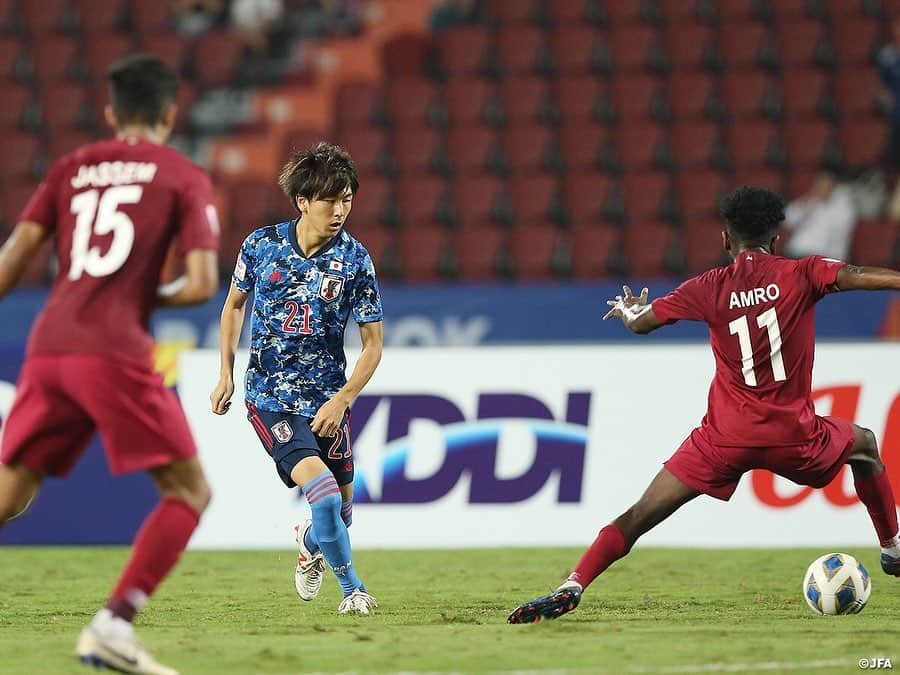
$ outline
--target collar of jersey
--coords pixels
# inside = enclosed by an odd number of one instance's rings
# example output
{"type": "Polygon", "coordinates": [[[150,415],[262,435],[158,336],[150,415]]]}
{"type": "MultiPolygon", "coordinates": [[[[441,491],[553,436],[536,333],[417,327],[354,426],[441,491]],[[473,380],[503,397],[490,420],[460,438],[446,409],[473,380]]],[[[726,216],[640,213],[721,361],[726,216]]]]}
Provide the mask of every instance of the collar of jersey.
{"type": "Polygon", "coordinates": [[[305,255],[297,239],[296,227],[298,223],[299,219],[290,221],[286,221],[288,239],[296,253],[301,257],[305,259],[314,259],[329,251],[337,242],[344,230],[342,229],[333,237],[320,249],[316,253],[309,257],[305,255]]]}

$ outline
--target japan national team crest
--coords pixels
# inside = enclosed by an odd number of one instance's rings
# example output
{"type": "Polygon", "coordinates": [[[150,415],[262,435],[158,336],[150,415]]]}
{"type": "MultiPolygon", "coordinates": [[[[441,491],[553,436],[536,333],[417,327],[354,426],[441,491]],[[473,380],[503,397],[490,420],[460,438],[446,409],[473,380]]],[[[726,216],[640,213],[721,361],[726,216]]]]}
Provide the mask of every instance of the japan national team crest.
{"type": "Polygon", "coordinates": [[[335,300],[340,296],[344,283],[344,277],[331,274],[323,274],[318,296],[327,302],[331,302],[335,300]]]}
{"type": "Polygon", "coordinates": [[[289,422],[282,420],[271,427],[271,430],[275,438],[281,443],[287,443],[293,436],[293,430],[289,422]]]}

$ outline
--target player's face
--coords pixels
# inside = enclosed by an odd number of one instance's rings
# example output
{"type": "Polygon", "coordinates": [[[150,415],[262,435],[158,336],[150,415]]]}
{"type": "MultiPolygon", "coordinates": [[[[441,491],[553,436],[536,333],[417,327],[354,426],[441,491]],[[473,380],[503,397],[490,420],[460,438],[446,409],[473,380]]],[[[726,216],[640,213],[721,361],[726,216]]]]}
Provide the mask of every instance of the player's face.
{"type": "Polygon", "coordinates": [[[351,210],[353,195],[349,185],[340,196],[333,198],[317,198],[310,200],[301,200],[300,205],[303,220],[313,233],[323,238],[329,238],[334,236],[342,229],[351,210]]]}

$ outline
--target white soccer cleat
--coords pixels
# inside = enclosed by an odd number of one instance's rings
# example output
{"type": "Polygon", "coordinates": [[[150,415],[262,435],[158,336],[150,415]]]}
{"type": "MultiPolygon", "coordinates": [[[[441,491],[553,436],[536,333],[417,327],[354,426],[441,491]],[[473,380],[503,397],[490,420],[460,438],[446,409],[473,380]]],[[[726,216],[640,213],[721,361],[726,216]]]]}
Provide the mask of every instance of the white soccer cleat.
{"type": "Polygon", "coordinates": [[[342,599],[338,609],[339,614],[352,614],[369,615],[378,606],[374,597],[365,592],[360,589],[358,589],[342,599]]]}
{"type": "Polygon", "coordinates": [[[310,553],[304,542],[305,533],[312,524],[312,520],[306,519],[295,527],[296,539],[298,546],[298,560],[295,572],[295,588],[298,595],[303,601],[311,601],[317,596],[322,584],[325,567],[324,555],[320,551],[314,554],[310,553]]]}
{"type": "Polygon", "coordinates": [[[158,663],[152,655],[136,637],[124,638],[106,638],[99,634],[91,625],[82,631],[77,644],[75,654],[83,664],[102,669],[107,668],[125,673],[141,675],[179,675],[176,670],[158,663]]]}

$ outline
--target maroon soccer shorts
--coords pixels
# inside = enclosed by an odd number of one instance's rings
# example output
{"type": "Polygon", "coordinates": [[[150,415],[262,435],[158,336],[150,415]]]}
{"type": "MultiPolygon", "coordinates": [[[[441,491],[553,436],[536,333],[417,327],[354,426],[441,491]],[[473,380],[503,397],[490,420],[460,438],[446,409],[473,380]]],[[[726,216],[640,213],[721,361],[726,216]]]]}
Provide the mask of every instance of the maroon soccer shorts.
{"type": "Polygon", "coordinates": [[[114,475],[161,466],[179,460],[196,456],[197,450],[183,411],[174,392],[165,387],[161,377],[146,367],[86,354],[35,355],[27,358],[20,375],[15,399],[3,430],[0,460],[3,464],[21,464],[33,470],[50,475],[65,476],[70,472],[96,431],[100,433],[110,470],[114,475]]]}
{"type": "Polygon", "coordinates": [[[730,499],[744,473],[753,469],[765,469],[801,485],[821,488],[829,484],[838,474],[850,455],[855,439],[854,425],[840,418],[816,416],[815,433],[807,444],[775,447],[734,447],[718,446],[708,442],[701,428],[695,429],[674,454],[664,465],[667,470],[688,486],[700,492],[725,501],[730,499]]]}

